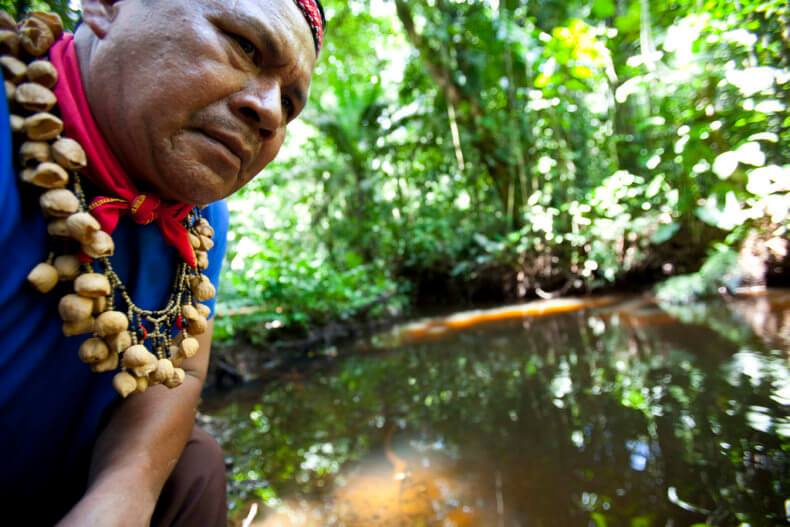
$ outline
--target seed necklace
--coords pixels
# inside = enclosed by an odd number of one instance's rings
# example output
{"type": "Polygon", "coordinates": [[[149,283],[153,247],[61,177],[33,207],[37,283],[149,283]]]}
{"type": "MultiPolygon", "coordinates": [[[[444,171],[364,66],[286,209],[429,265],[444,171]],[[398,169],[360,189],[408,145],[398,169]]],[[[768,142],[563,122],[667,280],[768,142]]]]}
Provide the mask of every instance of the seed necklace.
{"type": "Polygon", "coordinates": [[[196,207],[182,220],[195,256],[196,268],[182,260],[177,266],[175,279],[165,306],[157,310],[145,310],[136,305],[109,261],[116,247],[111,236],[90,212],[95,203],[89,205],[80,178],[80,173],[87,165],[87,156],[79,142],[63,136],[63,121],[54,113],[58,100],[52,90],[58,80],[58,71],[44,56],[63,33],[62,22],[57,14],[34,12],[19,24],[7,13],[0,11],[0,64],[5,78],[4,87],[11,111],[10,124],[19,153],[18,172],[23,181],[43,190],[38,201],[48,221],[48,233],[52,238],[52,250],[45,261],[35,266],[28,276],[28,282],[41,293],[49,293],[60,282],[73,282],[73,292],[62,297],[58,306],[65,336],[90,335],[79,347],[79,358],[96,373],[116,371],[112,383],[122,397],[145,391],[150,385],[162,384],[170,388],[178,387],[186,378],[181,363],[198,352],[199,344],[195,336],[206,332],[210,308],[202,303],[214,297],[215,289],[203,271],[208,267],[208,252],[213,246],[214,230],[196,207]]]}

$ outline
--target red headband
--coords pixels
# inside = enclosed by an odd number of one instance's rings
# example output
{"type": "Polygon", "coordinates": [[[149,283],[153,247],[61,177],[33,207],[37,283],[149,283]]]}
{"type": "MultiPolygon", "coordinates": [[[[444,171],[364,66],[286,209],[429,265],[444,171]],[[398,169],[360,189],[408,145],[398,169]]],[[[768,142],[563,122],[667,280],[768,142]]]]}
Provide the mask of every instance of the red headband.
{"type": "Polygon", "coordinates": [[[316,1],[314,0],[294,0],[297,6],[303,14],[310,28],[314,41],[316,54],[319,53],[322,45],[323,37],[323,22],[321,12],[316,1]]]}

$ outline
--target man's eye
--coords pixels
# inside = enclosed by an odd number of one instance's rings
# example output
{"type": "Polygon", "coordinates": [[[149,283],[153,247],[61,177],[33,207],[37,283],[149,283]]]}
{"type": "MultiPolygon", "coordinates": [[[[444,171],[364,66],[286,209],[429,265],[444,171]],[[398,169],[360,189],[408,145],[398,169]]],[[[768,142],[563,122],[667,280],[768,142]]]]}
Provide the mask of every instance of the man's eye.
{"type": "Polygon", "coordinates": [[[291,99],[287,96],[282,98],[282,103],[284,111],[285,109],[286,114],[289,118],[294,116],[295,111],[295,107],[291,99]]]}
{"type": "Polygon", "coordinates": [[[239,35],[231,34],[232,38],[236,41],[240,48],[243,53],[247,55],[254,61],[257,51],[255,45],[247,39],[239,35]]]}

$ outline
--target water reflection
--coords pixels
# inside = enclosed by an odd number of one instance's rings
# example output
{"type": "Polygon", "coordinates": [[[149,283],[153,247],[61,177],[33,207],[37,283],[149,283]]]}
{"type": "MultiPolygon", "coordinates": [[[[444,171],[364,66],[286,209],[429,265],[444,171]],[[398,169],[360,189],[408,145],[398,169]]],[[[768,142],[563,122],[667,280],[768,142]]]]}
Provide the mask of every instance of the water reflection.
{"type": "MultiPolygon", "coordinates": [[[[253,501],[262,505],[254,525],[267,527],[299,525],[400,526],[689,525],[706,522],[711,525],[774,525],[786,523],[785,501],[790,495],[790,445],[788,345],[789,304],[786,292],[767,298],[660,308],[638,298],[543,318],[498,318],[483,326],[451,320],[458,326],[438,340],[431,330],[420,340],[413,324],[399,334],[409,336],[399,344],[392,335],[355,346],[355,354],[314,371],[300,372],[275,380],[248,401],[231,404],[206,416],[233,458],[231,492],[240,522],[253,501]],[[760,323],[744,314],[759,313],[760,323]]],[[[443,327],[434,321],[425,328],[443,327]]]]}

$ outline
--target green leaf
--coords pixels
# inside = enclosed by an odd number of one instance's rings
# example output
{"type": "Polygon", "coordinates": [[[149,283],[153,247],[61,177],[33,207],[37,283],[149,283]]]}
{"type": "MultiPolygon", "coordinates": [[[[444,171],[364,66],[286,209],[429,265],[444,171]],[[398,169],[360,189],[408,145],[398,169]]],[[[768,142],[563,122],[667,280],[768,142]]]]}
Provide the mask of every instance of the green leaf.
{"type": "Polygon", "coordinates": [[[598,512],[594,512],[590,515],[595,524],[596,527],[607,527],[608,523],[604,514],[598,512]]]}
{"type": "Polygon", "coordinates": [[[652,519],[653,519],[652,515],[642,515],[644,516],[639,516],[631,519],[630,527],[649,527],[653,524],[652,519]]]}
{"type": "Polygon", "coordinates": [[[592,7],[592,11],[595,16],[599,18],[609,18],[615,14],[615,5],[613,0],[595,0],[592,7]]]}

